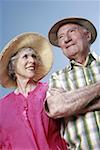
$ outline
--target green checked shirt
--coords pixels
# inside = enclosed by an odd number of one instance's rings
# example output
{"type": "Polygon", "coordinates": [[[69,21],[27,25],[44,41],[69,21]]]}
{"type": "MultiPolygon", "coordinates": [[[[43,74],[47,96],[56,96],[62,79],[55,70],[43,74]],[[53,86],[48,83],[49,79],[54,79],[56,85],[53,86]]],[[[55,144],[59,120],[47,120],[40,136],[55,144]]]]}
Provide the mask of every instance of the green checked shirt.
{"type": "MultiPolygon", "coordinates": [[[[69,143],[70,147],[71,150],[100,150],[100,111],[92,111],[94,112],[89,112],[83,115],[81,115],[77,117],[73,116],[68,122],[66,125],[64,132],[64,139],[69,143]]],[[[98,81],[100,81],[100,58],[94,57],[95,56],[91,53],[89,53],[87,64],[84,66],[81,65],[72,61],[70,63],[66,68],[52,74],[51,78],[50,79],[49,87],[59,87],[69,91],[69,90],[76,89],[89,85],[90,85],[98,81]]]]}

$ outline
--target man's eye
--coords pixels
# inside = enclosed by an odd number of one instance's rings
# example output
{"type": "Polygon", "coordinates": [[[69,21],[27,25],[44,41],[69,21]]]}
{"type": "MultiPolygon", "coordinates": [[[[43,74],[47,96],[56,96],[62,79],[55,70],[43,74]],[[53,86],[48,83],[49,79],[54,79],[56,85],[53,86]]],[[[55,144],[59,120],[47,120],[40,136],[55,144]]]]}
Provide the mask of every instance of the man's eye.
{"type": "Polygon", "coordinates": [[[74,32],[78,29],[76,28],[72,28],[74,29],[70,29],[70,32],[74,32]]]}
{"type": "Polygon", "coordinates": [[[70,32],[73,32],[75,30],[70,30],[70,32]]]}
{"type": "Polygon", "coordinates": [[[75,30],[76,29],[72,29],[71,31],[70,29],[70,32],[74,32],[75,30]]]}
{"type": "Polygon", "coordinates": [[[63,35],[62,35],[57,38],[59,39],[63,38],[63,35]]]}

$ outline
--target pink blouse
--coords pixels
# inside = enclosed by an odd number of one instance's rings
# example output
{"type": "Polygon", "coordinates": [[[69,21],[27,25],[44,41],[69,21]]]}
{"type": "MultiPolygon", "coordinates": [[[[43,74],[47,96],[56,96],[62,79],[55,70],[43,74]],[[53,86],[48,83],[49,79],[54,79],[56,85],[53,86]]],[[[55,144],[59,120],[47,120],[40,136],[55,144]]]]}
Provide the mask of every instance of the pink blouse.
{"type": "Polygon", "coordinates": [[[0,100],[0,150],[66,150],[66,144],[64,140],[60,137],[60,120],[58,119],[54,120],[50,118],[45,114],[44,107],[44,100],[46,95],[47,87],[47,83],[43,83],[39,82],[36,88],[28,94],[27,98],[26,98],[21,94],[17,95],[13,92],[9,94],[5,97],[0,100]]]}

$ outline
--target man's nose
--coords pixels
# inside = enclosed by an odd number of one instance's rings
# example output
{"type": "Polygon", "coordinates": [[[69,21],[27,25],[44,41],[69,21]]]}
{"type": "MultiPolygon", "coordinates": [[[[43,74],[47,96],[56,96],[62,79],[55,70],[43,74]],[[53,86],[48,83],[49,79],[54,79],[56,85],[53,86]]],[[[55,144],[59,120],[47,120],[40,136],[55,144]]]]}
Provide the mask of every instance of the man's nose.
{"type": "Polygon", "coordinates": [[[72,40],[69,34],[68,33],[65,35],[64,42],[66,43],[70,42],[72,40]]]}

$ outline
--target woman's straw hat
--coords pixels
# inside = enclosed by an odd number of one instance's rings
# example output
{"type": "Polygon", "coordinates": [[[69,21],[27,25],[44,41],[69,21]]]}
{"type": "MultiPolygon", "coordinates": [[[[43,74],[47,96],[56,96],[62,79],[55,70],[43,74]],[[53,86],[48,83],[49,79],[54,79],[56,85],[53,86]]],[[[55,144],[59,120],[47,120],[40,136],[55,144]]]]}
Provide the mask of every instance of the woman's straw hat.
{"type": "Polygon", "coordinates": [[[36,73],[33,79],[35,81],[37,81],[43,78],[50,70],[52,66],[53,62],[53,55],[50,43],[48,41],[46,38],[36,33],[30,32],[26,32],[28,33],[23,33],[15,37],[5,46],[1,52],[0,57],[0,84],[5,87],[10,88],[10,87],[14,87],[16,86],[16,82],[11,79],[8,74],[8,70],[7,67],[10,59],[19,49],[24,48],[29,48],[27,47],[34,49],[38,54],[39,55],[42,62],[37,69],[36,73]]]}

